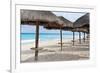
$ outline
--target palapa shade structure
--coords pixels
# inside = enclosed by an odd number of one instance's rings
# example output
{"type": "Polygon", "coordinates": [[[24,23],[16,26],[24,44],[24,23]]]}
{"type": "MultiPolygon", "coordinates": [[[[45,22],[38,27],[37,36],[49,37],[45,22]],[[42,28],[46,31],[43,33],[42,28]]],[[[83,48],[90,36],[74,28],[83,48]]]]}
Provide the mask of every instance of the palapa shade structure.
{"type": "Polygon", "coordinates": [[[59,22],[59,18],[51,12],[49,11],[45,11],[31,10],[27,10],[21,9],[20,13],[21,15],[21,24],[24,25],[36,25],[36,33],[35,46],[35,60],[38,60],[38,52],[39,44],[38,46],[39,40],[39,25],[46,26],[44,25],[49,26],[54,26],[52,27],[59,26],[60,28],[61,24],[60,26],[61,23],[59,22]]]}
{"type": "MultiPolygon", "coordinates": [[[[56,27],[52,27],[54,26],[48,27],[49,26],[44,26],[44,28],[49,29],[60,29],[60,35],[61,47],[61,51],[62,49],[62,30],[73,31],[73,23],[62,16],[57,17],[61,20],[58,21],[62,23],[62,26],[58,27],[60,26],[56,27]]],[[[73,34],[73,36],[74,36],[74,35],[73,34]]],[[[73,37],[73,39],[74,39],[74,38],[73,37]]]]}
{"type": "Polygon", "coordinates": [[[62,22],[63,20],[63,26],[62,26],[60,31],[61,39],[61,47],[62,45],[62,30],[72,31],[73,27],[73,23],[67,19],[62,16],[59,16],[59,18],[62,22]]]}
{"type": "Polygon", "coordinates": [[[63,27],[62,25],[62,30],[72,31],[73,33],[73,45],[74,45],[75,33],[74,35],[73,27],[73,23],[67,19],[61,16],[59,16],[59,19],[64,22],[63,27]]]}
{"type": "Polygon", "coordinates": [[[82,28],[83,32],[84,31],[88,30],[87,31],[89,34],[89,23],[90,25],[89,17],[89,13],[86,13],[86,14],[79,18],[74,22],[74,28],[82,28]],[[86,30],[83,30],[83,28],[86,29],[86,30]]]}
{"type": "Polygon", "coordinates": [[[75,21],[73,27],[74,25],[74,30],[78,32],[79,32],[79,40],[81,44],[81,36],[80,32],[84,32],[84,43],[85,41],[85,33],[89,33],[89,23],[90,25],[89,17],[89,13],[86,13],[86,14],[79,18],[75,21]]]}
{"type": "Polygon", "coordinates": [[[63,27],[62,28],[63,30],[72,31],[73,33],[73,44],[74,46],[75,35],[75,31],[77,30],[74,30],[73,25],[73,23],[67,19],[61,16],[59,18],[63,21],[64,21],[63,27]]]}

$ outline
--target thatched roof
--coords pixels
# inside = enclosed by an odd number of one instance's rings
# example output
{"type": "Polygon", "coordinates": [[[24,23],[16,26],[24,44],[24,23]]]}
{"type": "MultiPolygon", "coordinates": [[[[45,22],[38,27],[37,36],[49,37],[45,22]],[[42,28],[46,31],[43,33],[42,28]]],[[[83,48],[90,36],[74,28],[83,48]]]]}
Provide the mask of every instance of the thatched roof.
{"type": "Polygon", "coordinates": [[[89,20],[89,13],[88,13],[84,15],[78,19],[74,22],[74,27],[89,27],[89,23],[90,25],[89,20]]]}
{"type": "Polygon", "coordinates": [[[84,32],[88,33],[88,29],[80,28],[76,28],[72,30],[75,32],[84,32]]]}
{"type": "Polygon", "coordinates": [[[70,32],[73,27],[73,23],[62,16],[57,17],[59,18],[59,22],[62,23],[62,27],[57,26],[59,27],[54,27],[50,26],[52,27],[48,26],[44,26],[44,28],[51,29],[58,29],[62,28],[64,30],[70,30],[70,32]]]}
{"type": "Polygon", "coordinates": [[[33,23],[37,21],[38,21],[42,24],[49,23],[54,23],[61,24],[61,22],[59,22],[59,20],[57,16],[51,12],[50,11],[46,11],[32,10],[27,10],[21,9],[20,14],[21,12],[21,21],[22,25],[24,23],[33,23]]]}
{"type": "Polygon", "coordinates": [[[62,22],[63,20],[63,27],[67,27],[65,28],[70,27],[72,28],[73,27],[73,23],[67,19],[62,16],[59,16],[59,18],[62,22]]]}

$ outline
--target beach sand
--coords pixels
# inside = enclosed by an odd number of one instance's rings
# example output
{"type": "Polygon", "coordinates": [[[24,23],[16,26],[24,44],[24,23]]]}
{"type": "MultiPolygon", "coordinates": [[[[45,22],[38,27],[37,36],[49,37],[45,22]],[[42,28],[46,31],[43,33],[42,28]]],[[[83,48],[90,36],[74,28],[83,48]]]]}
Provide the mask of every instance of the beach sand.
{"type": "MultiPolygon", "coordinates": [[[[82,39],[82,43],[80,45],[78,40],[75,40],[75,45],[73,46],[71,39],[67,40],[68,39],[63,39],[63,47],[61,52],[61,50],[60,43],[59,45],[60,40],[56,39],[56,40],[41,41],[39,43],[39,48],[42,48],[39,50],[38,57],[38,61],[36,62],[46,62],[51,61],[49,62],[54,61],[65,61],[80,60],[88,60],[89,58],[89,40],[86,40],[85,44],[82,39]]],[[[21,62],[35,62],[34,57],[35,51],[29,48],[31,48],[35,46],[35,43],[34,42],[30,42],[28,43],[22,43],[21,46],[21,62]]]]}

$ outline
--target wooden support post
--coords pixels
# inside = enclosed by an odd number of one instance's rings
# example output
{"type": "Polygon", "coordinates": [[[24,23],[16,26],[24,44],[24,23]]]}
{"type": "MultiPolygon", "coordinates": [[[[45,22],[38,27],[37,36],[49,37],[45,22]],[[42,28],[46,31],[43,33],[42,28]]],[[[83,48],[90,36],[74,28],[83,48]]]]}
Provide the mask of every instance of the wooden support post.
{"type": "Polygon", "coordinates": [[[89,34],[88,32],[86,38],[88,39],[89,38],[89,34]]]}
{"type": "Polygon", "coordinates": [[[39,41],[39,23],[40,22],[36,21],[36,30],[35,43],[35,61],[39,60],[38,59],[38,53],[39,41]]]}
{"type": "Polygon", "coordinates": [[[84,43],[85,41],[85,31],[84,33],[84,43]]]}
{"type": "Polygon", "coordinates": [[[62,50],[62,28],[60,28],[60,36],[61,48],[61,52],[62,50]]]}
{"type": "Polygon", "coordinates": [[[75,37],[75,32],[73,30],[73,45],[74,47],[75,37]]]}
{"type": "Polygon", "coordinates": [[[81,45],[81,32],[79,32],[79,42],[81,45]]]}

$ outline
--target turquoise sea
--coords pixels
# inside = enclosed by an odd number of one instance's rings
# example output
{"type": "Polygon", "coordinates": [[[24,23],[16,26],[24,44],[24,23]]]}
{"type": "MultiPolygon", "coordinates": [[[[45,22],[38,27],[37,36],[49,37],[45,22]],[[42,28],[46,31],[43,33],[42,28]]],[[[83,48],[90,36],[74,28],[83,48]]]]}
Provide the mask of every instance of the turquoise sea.
{"type": "MultiPolygon", "coordinates": [[[[40,33],[39,38],[39,40],[43,40],[41,41],[47,40],[60,39],[60,33],[40,33]]],[[[35,38],[35,33],[21,33],[21,38],[20,36],[21,40],[34,40],[35,38]]],[[[64,38],[69,39],[73,38],[73,33],[63,33],[63,40],[64,38]]],[[[75,37],[78,38],[78,34],[76,33],[75,37]]]]}

